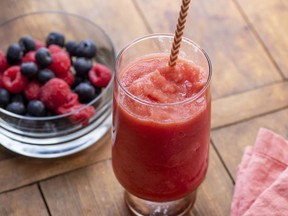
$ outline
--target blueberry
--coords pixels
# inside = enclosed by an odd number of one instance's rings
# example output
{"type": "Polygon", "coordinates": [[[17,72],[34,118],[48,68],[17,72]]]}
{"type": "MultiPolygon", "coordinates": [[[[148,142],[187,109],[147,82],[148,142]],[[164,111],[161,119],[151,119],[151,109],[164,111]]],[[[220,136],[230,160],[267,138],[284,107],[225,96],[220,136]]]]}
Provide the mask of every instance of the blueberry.
{"type": "Polygon", "coordinates": [[[74,89],[81,83],[86,83],[93,86],[90,81],[88,76],[76,76],[78,75],[74,76],[74,81],[72,85],[72,89],[74,89]]]}
{"type": "Polygon", "coordinates": [[[46,45],[47,47],[52,44],[59,45],[57,46],[63,47],[65,43],[65,39],[64,35],[58,32],[51,32],[46,39],[46,45]]]}
{"type": "Polygon", "coordinates": [[[9,104],[10,100],[10,94],[6,89],[0,88],[0,107],[3,107],[4,108],[9,104]]]}
{"type": "Polygon", "coordinates": [[[50,65],[52,62],[52,57],[49,50],[46,48],[41,48],[37,50],[35,56],[36,60],[42,67],[46,67],[50,65]]]}
{"type": "Polygon", "coordinates": [[[6,108],[6,110],[16,114],[23,115],[26,113],[26,109],[23,103],[17,102],[12,102],[8,104],[6,108]]]}
{"type": "Polygon", "coordinates": [[[72,87],[73,89],[78,86],[82,81],[83,83],[84,78],[80,76],[74,76],[74,81],[72,85],[72,87]]]}
{"type": "Polygon", "coordinates": [[[25,36],[21,38],[20,37],[19,44],[22,49],[24,53],[28,53],[27,52],[35,50],[36,47],[35,42],[31,36],[25,36]]]}
{"type": "Polygon", "coordinates": [[[96,54],[96,46],[94,42],[90,40],[85,40],[81,41],[78,45],[76,50],[77,52],[77,56],[80,57],[93,58],[96,54]]]}
{"type": "Polygon", "coordinates": [[[25,102],[25,98],[23,94],[19,93],[20,94],[16,94],[11,97],[11,101],[14,102],[19,102],[24,104],[25,102]]]}
{"type": "Polygon", "coordinates": [[[76,56],[77,54],[77,43],[74,41],[68,41],[65,45],[65,47],[67,51],[70,55],[71,56],[76,56]]]}
{"type": "Polygon", "coordinates": [[[36,116],[38,117],[45,116],[46,112],[46,110],[45,106],[42,101],[38,100],[33,100],[29,101],[29,102],[27,106],[27,113],[32,116],[36,116]]]}
{"type": "Polygon", "coordinates": [[[81,57],[79,58],[78,58],[74,61],[73,65],[76,72],[76,75],[79,76],[87,76],[89,71],[91,70],[92,66],[92,61],[88,59],[81,57]]]}
{"type": "Polygon", "coordinates": [[[7,62],[11,65],[18,64],[20,60],[21,60],[23,56],[23,52],[19,44],[15,43],[16,44],[13,44],[9,46],[6,54],[7,62]]]}
{"type": "Polygon", "coordinates": [[[76,87],[74,91],[78,94],[79,100],[82,103],[87,103],[94,99],[95,97],[95,90],[93,86],[87,83],[81,83],[77,86],[76,87]]]}
{"type": "Polygon", "coordinates": [[[45,69],[40,70],[38,74],[38,79],[41,83],[45,83],[56,76],[55,75],[50,69],[45,68],[45,69]]]}
{"type": "Polygon", "coordinates": [[[95,96],[96,98],[99,94],[100,96],[100,94],[102,90],[102,88],[97,86],[94,86],[95,92],[95,96]]]}
{"type": "Polygon", "coordinates": [[[37,74],[38,70],[38,66],[33,62],[24,62],[26,63],[22,63],[20,69],[20,70],[22,74],[23,75],[30,78],[34,77],[37,74]]]}

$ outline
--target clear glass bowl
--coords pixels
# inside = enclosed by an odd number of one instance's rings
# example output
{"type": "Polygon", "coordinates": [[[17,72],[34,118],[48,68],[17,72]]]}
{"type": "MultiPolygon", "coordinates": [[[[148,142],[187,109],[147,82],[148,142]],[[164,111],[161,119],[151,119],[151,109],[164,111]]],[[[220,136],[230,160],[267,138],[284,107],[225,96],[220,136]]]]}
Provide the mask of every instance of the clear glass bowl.
{"type": "MultiPolygon", "coordinates": [[[[113,77],[108,86],[102,90],[101,94],[88,104],[87,106],[91,105],[96,109],[96,113],[91,117],[87,125],[80,121],[76,122],[69,121],[69,117],[79,110],[63,115],[59,115],[47,117],[30,117],[17,115],[0,108],[0,144],[6,148],[12,151],[22,155],[39,158],[54,158],[72,154],[88,147],[94,144],[97,145],[97,141],[102,138],[111,127],[111,113],[113,77]]],[[[96,61],[109,67],[114,74],[115,50],[111,41],[107,34],[96,24],[84,18],[77,15],[61,12],[37,12],[23,15],[22,15],[0,24],[0,49],[5,53],[8,46],[13,43],[18,42],[19,38],[25,35],[29,35],[43,42],[49,33],[53,31],[64,33],[66,40],[74,40],[79,42],[85,39],[91,39],[96,43],[97,49],[97,54],[96,61]]]]}

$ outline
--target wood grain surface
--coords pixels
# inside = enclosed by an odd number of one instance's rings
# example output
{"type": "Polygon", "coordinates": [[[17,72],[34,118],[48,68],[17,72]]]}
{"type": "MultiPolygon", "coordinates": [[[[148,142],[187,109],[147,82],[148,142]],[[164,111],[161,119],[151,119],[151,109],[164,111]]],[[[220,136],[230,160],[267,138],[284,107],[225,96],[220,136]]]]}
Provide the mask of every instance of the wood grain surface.
{"type": "MultiPolygon", "coordinates": [[[[286,0],[217,0],[193,0],[190,6],[184,36],[191,38],[207,51],[213,65],[211,141],[209,169],[205,180],[198,190],[196,204],[187,215],[200,216],[229,216],[237,168],[246,146],[254,144],[259,128],[266,127],[288,138],[288,82],[288,39],[288,4],[286,0]]],[[[123,198],[123,189],[114,177],[111,165],[111,134],[107,133],[99,143],[77,154],[53,160],[42,160],[23,157],[10,152],[0,147],[0,216],[31,216],[60,216],[65,215],[70,216],[127,216],[131,214],[126,207],[123,198]]],[[[137,38],[150,33],[174,33],[181,2],[173,0],[103,0],[53,0],[27,0],[23,1],[13,0],[0,0],[0,25],[13,17],[32,12],[52,10],[63,11],[80,15],[100,25],[110,36],[118,53],[126,44],[137,38]]],[[[0,31],[0,39],[6,32],[0,31]]]]}
{"type": "Polygon", "coordinates": [[[56,159],[36,159],[20,156],[22,157],[14,157],[10,159],[7,159],[0,161],[0,169],[2,174],[0,176],[0,193],[6,191],[39,181],[40,180],[83,167],[87,166],[96,162],[107,159],[111,157],[111,137],[109,132],[100,141],[97,145],[94,145],[88,149],[74,155],[56,159]]]}
{"type": "Polygon", "coordinates": [[[35,216],[33,215],[42,216],[49,216],[49,213],[42,198],[42,197],[37,185],[33,184],[34,185],[24,187],[17,190],[12,191],[5,193],[0,194],[0,215],[3,216],[35,216]]]}
{"type": "MultiPolygon", "coordinates": [[[[221,0],[217,0],[217,4],[214,0],[199,0],[192,1],[187,19],[186,28],[183,35],[190,38],[206,50],[212,61],[213,72],[212,87],[213,97],[215,99],[229,95],[238,93],[260,87],[273,82],[281,80],[281,75],[275,66],[272,62],[255,35],[233,1],[221,0]]],[[[170,1],[167,6],[167,0],[136,0],[142,13],[153,32],[174,32],[179,9],[179,1],[170,1]]]]}
{"type": "Polygon", "coordinates": [[[212,128],[215,128],[235,123],[241,121],[247,120],[256,116],[275,111],[288,107],[288,94],[284,93],[288,91],[288,82],[280,82],[275,84],[274,84],[253,90],[215,100],[212,105],[212,122],[211,124],[212,128]]]}
{"type": "Polygon", "coordinates": [[[255,0],[251,1],[247,0],[239,0],[238,4],[240,8],[244,12],[246,16],[246,20],[252,27],[259,38],[259,40],[263,45],[271,59],[271,60],[287,80],[288,76],[288,68],[287,61],[288,55],[287,51],[288,47],[288,41],[286,36],[288,27],[288,2],[285,0],[275,0],[271,1],[267,0],[264,1],[260,0],[255,0]]]}
{"type": "Polygon", "coordinates": [[[234,178],[243,153],[246,146],[253,146],[259,129],[262,127],[267,128],[279,134],[287,139],[288,137],[288,121],[287,123],[288,115],[288,108],[276,112],[270,113],[236,124],[226,127],[212,131],[212,139],[229,171],[234,178]],[[237,136],[237,139],[234,137],[237,136]]]}

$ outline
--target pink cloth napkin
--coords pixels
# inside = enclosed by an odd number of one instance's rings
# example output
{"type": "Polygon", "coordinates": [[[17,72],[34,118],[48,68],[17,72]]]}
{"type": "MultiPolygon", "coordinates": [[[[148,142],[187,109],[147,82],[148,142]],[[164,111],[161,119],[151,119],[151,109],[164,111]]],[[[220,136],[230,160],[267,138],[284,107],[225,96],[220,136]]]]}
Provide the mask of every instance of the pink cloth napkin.
{"type": "Polygon", "coordinates": [[[246,148],[241,162],[238,168],[236,181],[230,216],[288,216],[288,142],[282,137],[267,129],[261,128],[259,131],[254,147],[248,147],[246,148]]]}

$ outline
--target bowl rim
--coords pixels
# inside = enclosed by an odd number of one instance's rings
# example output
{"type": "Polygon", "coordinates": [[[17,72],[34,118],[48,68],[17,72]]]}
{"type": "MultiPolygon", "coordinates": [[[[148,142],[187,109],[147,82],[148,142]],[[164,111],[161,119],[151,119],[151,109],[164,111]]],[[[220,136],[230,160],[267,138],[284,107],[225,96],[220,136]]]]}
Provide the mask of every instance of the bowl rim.
{"type": "Polygon", "coordinates": [[[59,115],[47,116],[43,117],[25,116],[13,113],[6,110],[0,107],[0,113],[2,113],[8,116],[16,118],[25,120],[42,121],[48,121],[61,119],[74,114],[85,109],[91,105],[101,100],[101,98],[109,89],[113,84],[114,80],[114,76],[115,72],[114,72],[116,57],[117,55],[115,47],[111,39],[101,26],[89,19],[78,14],[68,12],[64,11],[52,10],[39,10],[41,11],[37,11],[26,13],[24,13],[7,20],[0,23],[0,28],[4,27],[4,26],[22,18],[24,18],[30,16],[45,14],[50,15],[55,14],[61,16],[74,17],[89,23],[96,28],[104,35],[111,46],[112,49],[114,65],[113,66],[112,64],[110,69],[112,73],[112,75],[111,79],[109,83],[101,93],[94,99],[80,108],[70,112],[63,114],[59,115]]]}

